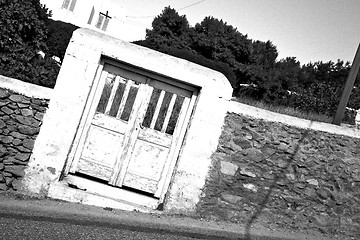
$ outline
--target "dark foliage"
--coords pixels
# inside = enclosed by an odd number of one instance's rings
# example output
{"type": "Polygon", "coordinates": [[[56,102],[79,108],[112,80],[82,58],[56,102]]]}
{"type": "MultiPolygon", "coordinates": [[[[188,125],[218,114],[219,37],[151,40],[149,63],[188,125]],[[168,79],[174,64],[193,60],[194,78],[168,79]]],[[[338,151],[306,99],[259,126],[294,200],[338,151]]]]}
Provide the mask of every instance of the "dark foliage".
{"type": "Polygon", "coordinates": [[[47,54],[51,56],[55,56],[59,57],[61,61],[63,60],[65,53],[67,47],[73,32],[74,31],[79,28],[78,27],[72,24],[63,22],[61,21],[55,21],[49,18],[46,22],[46,26],[48,31],[47,33],[47,37],[46,44],[48,48],[48,50],[47,54]]]}
{"type": "Polygon", "coordinates": [[[41,5],[39,0],[0,0],[0,50],[0,74],[10,77],[16,78],[26,82],[37,84],[48,87],[53,87],[60,67],[50,58],[42,58],[38,56],[37,51],[47,52],[47,47],[45,41],[47,36],[45,22],[49,16],[48,9],[41,5]]]}
{"type": "MultiPolygon", "coordinates": [[[[153,20],[152,29],[146,29],[146,39],[134,43],[188,60],[223,73],[228,79],[232,87],[234,96],[245,96],[260,100],[277,105],[290,106],[303,111],[313,112],[332,116],[335,112],[345,82],[350,70],[351,65],[339,60],[335,63],[331,61],[311,63],[301,66],[294,56],[277,61],[278,53],[276,46],[270,41],[253,41],[225,22],[212,17],[206,17],[202,22],[190,27],[185,15],[181,16],[171,7],[167,7],[153,20]]],[[[49,56],[57,56],[62,60],[72,34],[78,27],[71,24],[50,20],[48,9],[40,4],[39,0],[0,0],[0,74],[44,86],[54,87],[59,67],[49,56]],[[46,57],[42,58],[36,53],[40,50],[46,53],[46,57]]],[[[348,106],[354,109],[360,109],[360,76],[358,76],[348,106]]],[[[350,119],[355,114],[349,110],[345,117],[350,119]]]]}
{"type": "MultiPolygon", "coordinates": [[[[155,18],[152,24],[153,29],[147,29],[145,40],[134,43],[147,47],[191,61],[221,72],[226,76],[234,89],[233,95],[249,97],[276,105],[290,106],[302,111],[323,114],[333,116],[335,112],[346,80],[350,70],[350,64],[342,61],[335,62],[316,62],[301,66],[295,57],[288,57],[277,61],[278,53],[276,46],[271,42],[253,41],[225,22],[212,17],[207,17],[201,22],[190,28],[186,16],[181,16],[173,9],[166,7],[160,15],[155,18]]],[[[359,76],[349,102],[348,107],[355,109],[360,109],[360,83],[359,76]]],[[[352,118],[353,112],[347,111],[346,118],[352,118]]]]}
{"type": "MultiPolygon", "coordinates": [[[[236,82],[236,77],[234,73],[230,67],[225,63],[212,60],[206,58],[189,50],[185,49],[175,49],[167,48],[165,49],[160,49],[159,51],[173,56],[176,57],[184,59],[220,72],[225,75],[230,82],[236,82]]],[[[144,41],[136,41],[135,44],[150,48],[153,46],[144,41]]]]}

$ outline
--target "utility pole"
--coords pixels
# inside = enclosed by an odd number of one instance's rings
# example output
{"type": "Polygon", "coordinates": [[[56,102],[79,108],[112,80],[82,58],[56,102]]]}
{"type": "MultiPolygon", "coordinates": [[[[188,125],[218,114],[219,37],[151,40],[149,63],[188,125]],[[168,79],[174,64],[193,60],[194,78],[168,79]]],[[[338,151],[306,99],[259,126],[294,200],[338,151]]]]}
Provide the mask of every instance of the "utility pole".
{"type": "Polygon", "coordinates": [[[359,70],[360,64],[360,43],[359,45],[353,61],[351,69],[349,74],[342,94],[341,99],[338,106],[337,111],[332,123],[338,125],[340,125],[342,119],[344,115],[345,109],[347,105],[351,92],[352,89],[359,70]]]}

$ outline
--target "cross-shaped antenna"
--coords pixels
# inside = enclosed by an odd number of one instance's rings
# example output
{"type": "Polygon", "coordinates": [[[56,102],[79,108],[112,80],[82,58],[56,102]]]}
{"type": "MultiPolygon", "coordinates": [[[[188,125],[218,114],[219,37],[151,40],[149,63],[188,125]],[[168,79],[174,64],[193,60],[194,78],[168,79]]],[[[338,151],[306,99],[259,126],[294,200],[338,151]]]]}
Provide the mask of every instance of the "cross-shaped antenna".
{"type": "Polygon", "coordinates": [[[112,17],[109,16],[109,12],[107,10],[105,14],[101,12],[100,13],[99,19],[97,24],[96,25],[97,28],[100,28],[101,26],[101,24],[102,26],[101,31],[102,30],[105,31],[108,25],[109,21],[112,17]],[[104,24],[103,22],[103,17],[104,19],[105,17],[104,24]],[[102,22],[103,24],[104,25],[102,25],[102,22]]]}
{"type": "Polygon", "coordinates": [[[102,15],[106,18],[104,19],[109,19],[113,18],[108,15],[108,11],[107,10],[105,14],[101,12],[100,11],[100,15],[102,15]]]}

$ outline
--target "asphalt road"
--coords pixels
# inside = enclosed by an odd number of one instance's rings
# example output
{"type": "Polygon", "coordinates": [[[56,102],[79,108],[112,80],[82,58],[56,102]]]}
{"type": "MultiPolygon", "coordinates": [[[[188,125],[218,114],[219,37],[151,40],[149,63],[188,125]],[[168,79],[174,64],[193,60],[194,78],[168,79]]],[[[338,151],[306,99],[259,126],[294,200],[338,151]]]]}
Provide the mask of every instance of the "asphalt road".
{"type": "MultiPolygon", "coordinates": [[[[20,211],[16,211],[1,209],[0,214],[0,239],[5,240],[30,240],[34,239],[39,240],[61,240],[82,239],[86,240],[107,239],[121,239],[152,240],[162,240],[169,239],[173,240],[216,239],[234,239],[245,240],[245,237],[233,236],[225,237],[210,235],[203,233],[177,231],[176,229],[159,229],[152,227],[124,224],[120,222],[102,222],[95,219],[90,219],[74,217],[75,218],[60,216],[56,217],[52,216],[48,217],[44,216],[40,216],[36,213],[34,214],[30,209],[28,212],[20,211]]],[[[259,237],[251,237],[251,240],[280,240],[279,238],[259,237]]]]}
{"type": "Polygon", "coordinates": [[[193,238],[174,234],[151,231],[141,231],[145,229],[129,229],[123,226],[114,227],[98,226],[89,224],[87,225],[82,223],[69,221],[67,222],[42,219],[37,220],[28,218],[21,219],[17,216],[4,216],[0,218],[0,239],[7,240],[30,240],[34,239],[41,240],[59,240],[82,239],[86,240],[105,239],[126,239],[153,240],[160,239],[158,240],[167,239],[180,240],[195,239],[193,238]]]}
{"type": "Polygon", "coordinates": [[[251,237],[247,239],[244,235],[245,230],[244,225],[210,221],[203,221],[199,219],[184,216],[161,214],[161,212],[151,213],[132,212],[86,205],[53,200],[49,199],[38,199],[18,194],[0,194],[0,240],[22,240],[33,239],[40,240],[44,239],[49,240],[58,240],[63,239],[70,240],[74,239],[78,240],[85,239],[147,239],[169,239],[173,240],[192,239],[210,239],[267,240],[326,240],[330,239],[317,236],[275,231],[253,226],[251,229],[251,237]]]}

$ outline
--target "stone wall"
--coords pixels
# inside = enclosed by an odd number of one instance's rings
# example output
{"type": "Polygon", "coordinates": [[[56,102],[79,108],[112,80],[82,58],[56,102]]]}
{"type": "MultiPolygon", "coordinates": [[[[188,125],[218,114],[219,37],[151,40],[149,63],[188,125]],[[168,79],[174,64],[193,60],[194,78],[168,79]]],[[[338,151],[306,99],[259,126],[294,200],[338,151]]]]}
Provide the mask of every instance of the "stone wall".
{"type": "Polygon", "coordinates": [[[47,108],[48,100],[34,97],[29,92],[30,98],[20,93],[1,87],[1,85],[6,85],[9,87],[15,86],[15,89],[19,87],[23,92],[31,91],[32,86],[29,88],[27,83],[19,83],[18,80],[1,77],[0,92],[0,191],[13,190],[17,190],[19,187],[20,180],[24,175],[24,170],[28,163],[34,144],[36,138],[39,132],[43,116],[47,108]]]}
{"type": "Polygon", "coordinates": [[[212,156],[212,168],[209,173],[203,195],[197,206],[197,213],[204,218],[219,220],[227,220],[244,224],[257,222],[270,227],[304,231],[313,230],[331,234],[351,235],[360,240],[360,139],[358,138],[291,126],[283,123],[273,122],[239,114],[228,113],[217,150],[212,156]]]}

